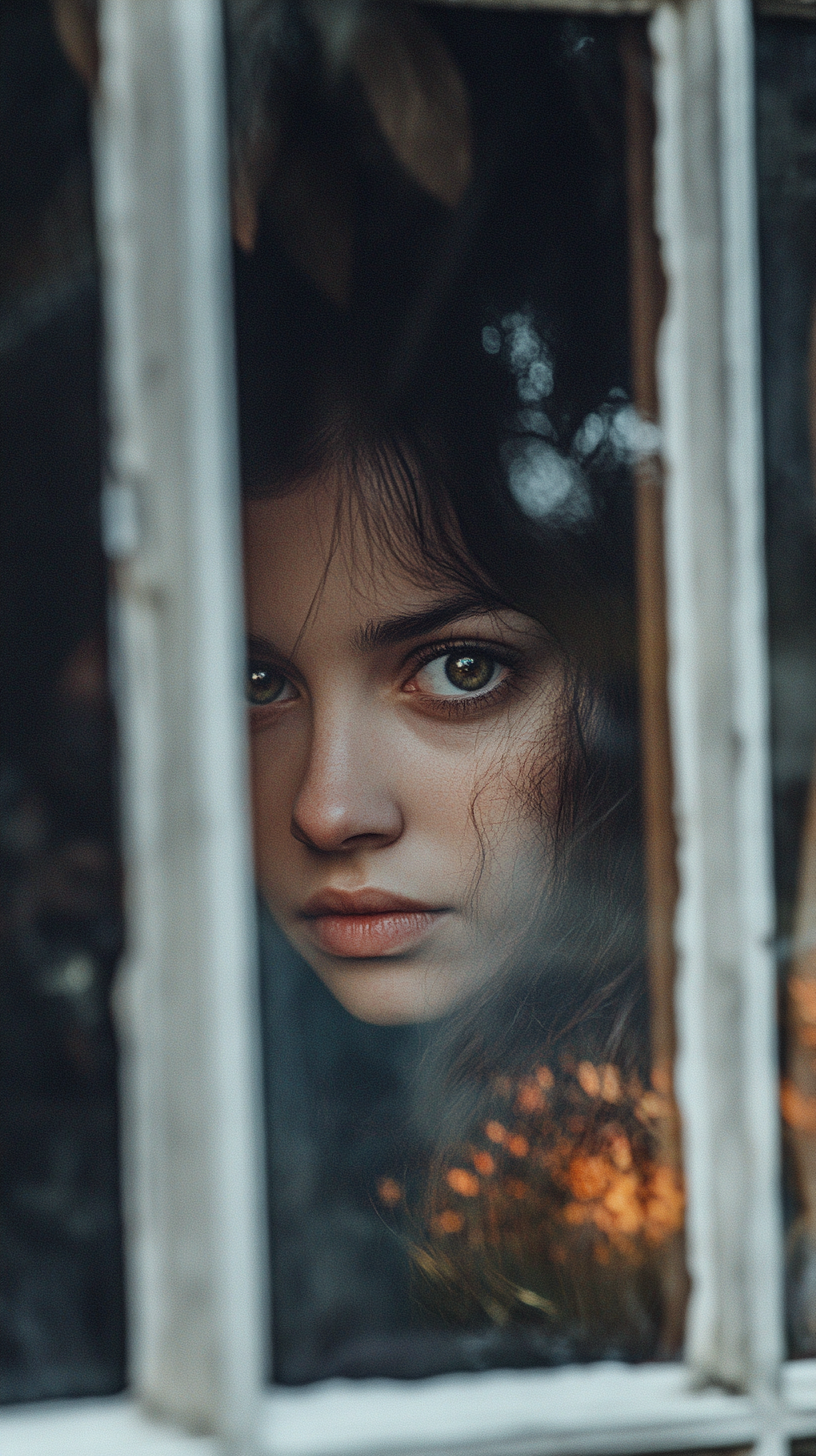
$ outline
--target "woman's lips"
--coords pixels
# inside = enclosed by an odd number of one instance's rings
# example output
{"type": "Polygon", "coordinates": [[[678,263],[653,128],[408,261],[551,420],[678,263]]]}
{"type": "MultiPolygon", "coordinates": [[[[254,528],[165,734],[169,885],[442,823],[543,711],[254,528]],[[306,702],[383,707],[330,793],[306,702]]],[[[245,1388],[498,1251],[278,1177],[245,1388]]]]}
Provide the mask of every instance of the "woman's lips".
{"type": "Polygon", "coordinates": [[[436,918],[433,913],[404,912],[358,915],[324,915],[310,920],[310,933],[320,950],[336,956],[351,958],[368,958],[395,955],[409,950],[423,938],[436,918]]]}
{"type": "Polygon", "coordinates": [[[358,959],[396,955],[410,950],[421,940],[444,910],[388,893],[374,890],[347,891],[327,890],[311,897],[301,915],[307,923],[310,936],[320,950],[335,956],[358,959]]]}

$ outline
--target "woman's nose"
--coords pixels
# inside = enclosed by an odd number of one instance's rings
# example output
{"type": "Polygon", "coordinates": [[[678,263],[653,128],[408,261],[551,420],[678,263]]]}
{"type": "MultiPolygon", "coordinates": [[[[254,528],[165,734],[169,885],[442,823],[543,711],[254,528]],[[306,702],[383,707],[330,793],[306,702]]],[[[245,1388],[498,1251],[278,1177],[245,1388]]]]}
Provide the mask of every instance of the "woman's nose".
{"type": "Polygon", "coordinates": [[[326,853],[350,852],[356,849],[385,847],[399,838],[405,825],[398,799],[389,783],[387,754],[377,751],[376,741],[361,730],[335,720],[315,730],[305,773],[293,805],[291,831],[295,839],[312,849],[326,853]]]}

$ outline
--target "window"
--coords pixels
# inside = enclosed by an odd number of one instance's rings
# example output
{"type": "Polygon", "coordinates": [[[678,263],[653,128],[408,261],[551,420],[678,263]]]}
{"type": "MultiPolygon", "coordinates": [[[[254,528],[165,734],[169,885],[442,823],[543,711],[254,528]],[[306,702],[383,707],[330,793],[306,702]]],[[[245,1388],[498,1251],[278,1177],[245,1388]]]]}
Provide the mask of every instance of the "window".
{"type": "MultiPolygon", "coordinates": [[[[334,1376],[413,1378],[472,1369],[544,1367],[606,1358],[663,1359],[679,1352],[686,1292],[682,1243],[683,1200],[671,1082],[671,1016],[649,995],[642,863],[635,577],[655,568],[644,545],[637,560],[632,461],[641,457],[642,493],[655,433],[631,404],[626,108],[649,113],[637,68],[650,64],[643,27],[617,20],[463,11],[371,12],[330,68],[334,30],[293,11],[285,35],[268,41],[272,116],[252,121],[266,185],[243,196],[251,221],[236,256],[236,301],[256,876],[261,896],[274,1382],[291,1387],[334,1376]],[[393,134],[390,101],[401,75],[417,110],[412,132],[393,134]],[[420,106],[430,94],[437,109],[425,124],[420,106]]],[[[231,54],[237,71],[250,38],[236,26],[231,54]]],[[[235,95],[236,113],[264,100],[235,95]]]]}
{"type": "MultiPolygon", "coordinates": [[[[101,3],[95,127],[96,213],[103,264],[111,448],[101,518],[113,579],[112,608],[123,785],[127,947],[115,994],[123,1089],[124,1236],[128,1270],[128,1396],[8,1410],[0,1417],[9,1450],[242,1448],[274,1452],[461,1449],[608,1452],[781,1448],[816,1433],[813,1367],[799,1335],[806,1283],[795,1274],[786,1352],[773,882],[774,845],[778,886],[795,883],[779,769],[791,731],[779,693],[781,550],[773,473],[789,446],[773,442],[775,384],[810,316],[771,303],[780,280],[767,242],[796,247],[795,204],[787,234],[775,219],[777,176],[805,200],[807,172],[786,159],[781,98],[806,92],[791,141],[806,151],[808,21],[757,19],[737,0],[659,6],[650,17],[520,14],[450,5],[404,12],[452,58],[475,109],[489,97],[513,121],[524,107],[494,80],[506,33],[549,38],[521,51],[523,63],[547,76],[571,147],[585,150],[562,184],[577,217],[543,217],[555,271],[582,276],[567,243],[587,240],[589,212],[607,206],[585,277],[604,326],[585,354],[598,374],[588,383],[576,363],[574,403],[551,319],[529,283],[477,322],[478,367],[502,381],[517,445],[504,464],[521,510],[551,508],[598,511],[601,442],[625,442],[620,600],[640,612],[638,671],[644,900],[637,936],[648,951],[651,1014],[641,1113],[670,1104],[672,1047],[686,1197],[683,1244],[676,1219],[659,1248],[660,1309],[680,1312],[670,1336],[637,1349],[567,1347],[565,1360],[450,1356],[412,1371],[362,1360],[269,1383],[269,1309],[281,1277],[281,1212],[264,1195],[263,1107],[274,1106],[271,1169],[289,1123],[268,1045],[277,1012],[258,993],[240,674],[239,443],[248,450],[245,332],[261,316],[242,272],[253,266],[253,166],[265,166],[263,119],[244,114],[234,222],[249,247],[236,277],[239,394],[236,398],[230,309],[224,31],[219,7],[201,0],[101,3]],[[490,24],[498,41],[481,52],[470,39],[490,24]],[[667,700],[674,798],[668,815],[667,700]]],[[[479,1110],[484,1147],[465,1129],[461,1156],[439,1163],[438,1242],[460,1238],[482,1180],[530,1156],[535,1109],[569,1078],[575,1106],[601,1110],[638,1164],[619,1061],[591,1052],[568,1064],[539,1058],[490,1091],[509,1105],[479,1110]]],[[[336,115],[327,135],[339,159],[304,215],[308,128],[327,113],[299,95],[292,61],[286,94],[301,122],[284,133],[302,169],[266,171],[280,256],[311,261],[312,283],[331,299],[343,286],[342,250],[314,248],[320,201],[343,192],[343,134],[336,115]]],[[[255,97],[253,64],[297,37],[293,8],[231,6],[226,18],[258,42],[246,53],[245,94],[255,97]]],[[[482,642],[460,638],[414,671],[467,693],[496,664],[482,642]]],[[[382,90],[384,43],[377,29],[359,68],[371,113],[397,156],[406,134],[382,90]]],[[[794,1132],[790,1166],[801,1173],[810,1091],[791,1063],[783,1109],[794,1132]]],[[[273,654],[253,658],[254,686],[290,703],[311,685],[293,650],[293,695],[273,654]]],[[[448,197],[435,206],[460,207],[468,149],[453,170],[407,149],[448,197]]],[[[372,1158],[382,1217],[402,1217],[407,1179],[372,1158]]],[[[338,27],[357,13],[335,6],[314,10],[309,33],[341,48],[338,27]]],[[[575,1224],[604,1249],[589,1187],[571,1189],[575,1224]]],[[[549,1288],[513,1276],[514,1299],[556,1303],[549,1288]]],[[[677,1151],[643,1151],[678,1187],[677,1151]]],[[[626,1149],[606,1136],[607,1163],[629,1175],[626,1149]]],[[[271,1355],[296,1359],[278,1320],[271,1355]]],[[[57,6],[63,27],[79,20],[85,7],[57,6]]],[[[531,149],[547,102],[530,106],[531,149]]],[[[394,1024],[381,1041],[393,1066],[394,1024]]]]}
{"type": "Polygon", "coordinates": [[[791,1356],[811,1355],[814,1341],[810,1231],[812,1120],[812,1076],[810,904],[811,844],[812,662],[806,626],[810,618],[811,574],[808,570],[812,525],[810,429],[812,386],[809,268],[799,240],[807,236],[809,187],[805,179],[808,158],[807,93],[802,87],[800,66],[811,40],[809,28],[766,18],[757,32],[758,157],[765,377],[766,492],[775,870],[778,912],[777,957],[784,976],[782,1001],[787,1241],[788,1342],[791,1356]],[[779,272],[774,259],[785,256],[789,299],[779,308],[779,272]],[[785,393],[785,369],[791,384],[785,393]]]}

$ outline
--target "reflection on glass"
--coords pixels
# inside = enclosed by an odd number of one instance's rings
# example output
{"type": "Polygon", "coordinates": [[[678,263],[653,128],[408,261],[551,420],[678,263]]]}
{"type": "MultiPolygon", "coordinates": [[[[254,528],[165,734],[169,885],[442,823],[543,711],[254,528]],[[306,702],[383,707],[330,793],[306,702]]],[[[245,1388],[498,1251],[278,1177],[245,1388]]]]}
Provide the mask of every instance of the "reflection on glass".
{"type": "Polygon", "coordinates": [[[816,206],[814,187],[816,92],[816,30],[808,24],[761,20],[757,32],[758,135],[767,500],[767,536],[772,696],[772,733],[775,851],[783,1044],[782,1110],[786,1135],[786,1211],[788,1226],[788,1309],[790,1350],[795,1356],[816,1354],[816,921],[816,590],[816,494],[816,333],[814,329],[816,206]]]}
{"type": "Polygon", "coordinates": [[[58,47],[48,4],[29,1],[3,6],[0,23],[0,454],[2,635],[0,681],[0,1289],[0,1402],[104,1394],[120,1389],[124,1379],[124,1330],[116,1122],[116,1071],[107,993],[121,938],[118,856],[113,803],[111,726],[105,663],[105,574],[97,528],[100,469],[97,301],[85,92],[58,47]]]}
{"type": "MultiPolygon", "coordinates": [[[[636,577],[655,588],[643,502],[658,498],[651,348],[659,306],[659,267],[651,256],[648,54],[638,27],[571,18],[411,6],[247,7],[230,6],[236,281],[255,849],[261,905],[275,1379],[294,1384],[336,1374],[417,1376],[447,1370],[675,1355],[683,1328],[682,1195],[670,1075],[671,1027],[654,968],[670,921],[672,838],[656,836],[659,771],[642,799],[636,577]],[[647,267],[632,262],[631,227],[644,228],[647,267]],[[670,883],[655,899],[668,845],[670,883]]],[[[661,716],[642,712],[645,736],[661,716]]]]}

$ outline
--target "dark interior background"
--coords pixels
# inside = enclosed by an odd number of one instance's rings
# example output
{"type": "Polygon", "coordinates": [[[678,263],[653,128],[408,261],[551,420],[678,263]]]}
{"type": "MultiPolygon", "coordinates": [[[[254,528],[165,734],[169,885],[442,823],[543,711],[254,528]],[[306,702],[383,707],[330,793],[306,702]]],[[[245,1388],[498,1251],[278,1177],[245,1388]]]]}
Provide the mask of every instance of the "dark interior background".
{"type": "MultiPolygon", "coordinates": [[[[790,1070],[791,1041],[786,979],[791,968],[802,837],[816,741],[816,492],[814,488],[814,442],[809,437],[808,361],[816,286],[816,28],[811,23],[759,17],[756,26],[757,122],[766,493],[766,534],[771,694],[771,737],[780,1014],[780,1057],[784,1074],[790,1070]]],[[[787,1267],[789,1349],[792,1356],[816,1353],[816,1253],[802,1225],[801,1181],[796,1136],[785,1138],[785,1213],[788,1232],[787,1267]]]]}
{"type": "Polygon", "coordinates": [[[0,7],[0,733],[0,1402],[110,1393],[124,1382],[124,1319],[117,1155],[116,1060],[107,995],[122,936],[111,713],[107,686],[105,572],[99,536],[102,418],[98,281],[93,228],[87,104],[83,87],[60,52],[44,0],[2,0],[0,7]]]}

